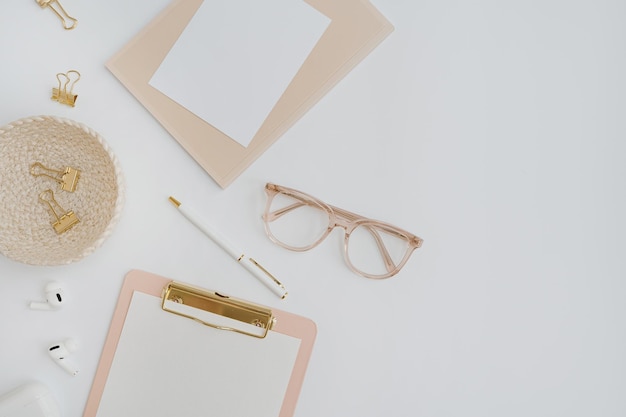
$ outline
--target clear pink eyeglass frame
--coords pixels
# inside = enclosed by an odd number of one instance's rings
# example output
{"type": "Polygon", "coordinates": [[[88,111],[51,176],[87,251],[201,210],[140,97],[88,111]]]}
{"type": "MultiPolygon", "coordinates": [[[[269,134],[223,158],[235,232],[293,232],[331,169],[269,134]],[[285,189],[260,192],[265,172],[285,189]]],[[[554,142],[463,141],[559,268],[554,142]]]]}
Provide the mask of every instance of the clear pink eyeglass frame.
{"type": "Polygon", "coordinates": [[[270,183],[266,183],[265,190],[267,197],[267,203],[263,217],[266,234],[275,243],[284,248],[294,251],[307,251],[319,245],[330,233],[336,227],[341,227],[345,230],[344,239],[344,258],[347,264],[352,271],[364,277],[374,279],[382,279],[391,277],[397,274],[406,263],[413,251],[422,245],[423,239],[393,225],[364,217],[337,207],[329,205],[310,195],[297,190],[270,183]],[[329,222],[327,228],[316,241],[306,247],[292,247],[280,241],[272,234],[269,223],[290,211],[306,204],[323,209],[328,215],[329,222]],[[387,273],[378,275],[368,274],[356,268],[349,259],[348,250],[348,243],[351,232],[358,226],[367,227],[374,238],[385,262],[387,273]],[[405,240],[408,244],[406,253],[398,264],[394,263],[377,230],[381,230],[405,240]],[[294,204],[273,212],[270,211],[274,196],[284,194],[302,202],[294,204]]]}

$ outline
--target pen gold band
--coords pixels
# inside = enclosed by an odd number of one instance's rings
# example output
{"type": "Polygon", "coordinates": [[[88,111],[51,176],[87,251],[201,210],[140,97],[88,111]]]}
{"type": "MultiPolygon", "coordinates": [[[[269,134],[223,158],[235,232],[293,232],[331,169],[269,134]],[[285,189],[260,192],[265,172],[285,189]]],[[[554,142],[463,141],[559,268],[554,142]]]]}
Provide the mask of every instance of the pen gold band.
{"type": "Polygon", "coordinates": [[[251,258],[248,258],[253,264],[259,268],[268,276],[279,286],[284,289],[286,289],[285,288],[280,281],[276,279],[273,275],[260,264],[258,262],[251,258]]]}
{"type": "Polygon", "coordinates": [[[179,201],[174,198],[175,197],[170,196],[169,199],[169,201],[173,203],[176,207],[178,207],[182,204],[179,201]]]}

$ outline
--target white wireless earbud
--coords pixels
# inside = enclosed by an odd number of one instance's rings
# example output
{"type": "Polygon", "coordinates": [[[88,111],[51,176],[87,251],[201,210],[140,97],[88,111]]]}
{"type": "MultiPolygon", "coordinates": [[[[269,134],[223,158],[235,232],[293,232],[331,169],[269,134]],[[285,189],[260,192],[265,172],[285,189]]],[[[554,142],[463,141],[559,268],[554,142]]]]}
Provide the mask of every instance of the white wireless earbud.
{"type": "Polygon", "coordinates": [[[66,358],[72,352],[76,350],[78,346],[77,342],[73,339],[69,339],[65,341],[65,342],[53,345],[49,347],[48,352],[52,359],[60,366],[66,371],[73,376],[76,376],[79,372],[78,368],[71,361],[66,358]]]}
{"type": "Polygon", "coordinates": [[[60,308],[66,301],[64,292],[61,284],[57,282],[52,282],[47,284],[45,288],[45,292],[46,302],[30,302],[30,309],[41,310],[51,310],[60,308]]]}

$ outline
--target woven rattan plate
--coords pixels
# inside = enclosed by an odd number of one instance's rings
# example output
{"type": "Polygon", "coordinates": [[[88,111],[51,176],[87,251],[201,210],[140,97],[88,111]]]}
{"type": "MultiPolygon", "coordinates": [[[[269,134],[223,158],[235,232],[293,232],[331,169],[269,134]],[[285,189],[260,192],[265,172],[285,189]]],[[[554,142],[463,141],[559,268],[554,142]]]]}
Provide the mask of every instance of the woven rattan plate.
{"type": "Polygon", "coordinates": [[[48,116],[39,116],[18,120],[0,128],[0,253],[11,259],[31,265],[60,265],[77,261],[92,253],[108,237],[119,218],[124,200],[122,175],[116,158],[100,135],[85,125],[63,118],[48,116]],[[68,166],[81,170],[75,192],[64,191],[58,182],[43,176],[34,177],[31,173],[31,166],[35,161],[55,170],[62,170],[68,166]],[[57,234],[52,225],[55,218],[49,207],[39,199],[40,193],[48,189],[52,190],[56,201],[66,211],[73,211],[80,221],[64,233],[57,234]]]}

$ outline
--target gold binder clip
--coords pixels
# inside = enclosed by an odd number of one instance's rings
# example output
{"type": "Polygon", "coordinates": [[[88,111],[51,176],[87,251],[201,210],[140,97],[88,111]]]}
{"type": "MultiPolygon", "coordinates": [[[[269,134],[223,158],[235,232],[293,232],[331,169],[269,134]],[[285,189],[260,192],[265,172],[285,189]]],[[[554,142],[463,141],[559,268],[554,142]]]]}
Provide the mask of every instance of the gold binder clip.
{"type": "Polygon", "coordinates": [[[78,96],[73,94],[73,90],[74,86],[80,78],[80,73],[75,70],[71,70],[66,73],[58,73],[56,77],[58,81],[58,87],[52,89],[52,94],[51,98],[59,103],[68,105],[74,107],[78,96]],[[76,77],[70,77],[70,74],[76,74],[76,77]],[[69,91],[67,90],[69,85],[69,91]]]}
{"type": "Polygon", "coordinates": [[[40,201],[48,205],[50,211],[57,220],[51,223],[57,234],[62,234],[70,229],[80,221],[76,215],[72,210],[66,211],[62,208],[54,198],[52,190],[48,189],[39,194],[40,201]]]}
{"type": "Polygon", "coordinates": [[[222,330],[231,331],[259,338],[264,338],[275,324],[275,318],[272,311],[268,308],[217,293],[208,291],[182,283],[171,281],[163,290],[161,307],[165,311],[192,319],[207,326],[222,330]]]}
{"type": "Polygon", "coordinates": [[[63,24],[64,29],[69,30],[74,29],[77,24],[77,19],[69,16],[60,3],[56,0],[36,0],[39,5],[43,8],[48,7],[60,18],[63,24]],[[54,6],[56,2],[56,7],[54,6]]]}
{"type": "Polygon", "coordinates": [[[81,171],[69,166],[65,167],[64,170],[56,170],[49,168],[38,162],[36,162],[31,165],[30,170],[31,175],[36,177],[43,176],[50,178],[58,182],[62,190],[70,192],[74,192],[76,190],[77,184],[81,171]]]}

